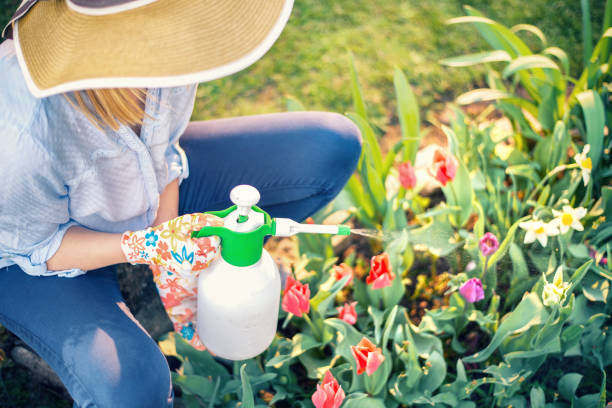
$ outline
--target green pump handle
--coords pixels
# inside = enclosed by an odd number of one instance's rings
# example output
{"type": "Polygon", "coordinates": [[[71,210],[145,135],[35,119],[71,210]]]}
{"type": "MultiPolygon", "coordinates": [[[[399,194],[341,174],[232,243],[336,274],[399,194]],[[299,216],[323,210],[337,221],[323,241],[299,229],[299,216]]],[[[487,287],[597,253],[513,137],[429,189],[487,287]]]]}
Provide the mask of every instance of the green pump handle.
{"type": "MultiPolygon", "coordinates": [[[[253,265],[261,259],[263,247],[264,237],[270,235],[274,235],[276,231],[276,223],[268,214],[257,206],[253,206],[252,210],[264,214],[264,224],[252,231],[248,232],[241,232],[233,231],[225,227],[217,226],[208,226],[204,227],[198,231],[192,231],[191,238],[197,238],[213,236],[218,236],[221,240],[221,255],[224,260],[232,265],[241,267],[253,265]]],[[[205,212],[222,218],[227,216],[238,207],[234,205],[225,210],[205,212]]]]}

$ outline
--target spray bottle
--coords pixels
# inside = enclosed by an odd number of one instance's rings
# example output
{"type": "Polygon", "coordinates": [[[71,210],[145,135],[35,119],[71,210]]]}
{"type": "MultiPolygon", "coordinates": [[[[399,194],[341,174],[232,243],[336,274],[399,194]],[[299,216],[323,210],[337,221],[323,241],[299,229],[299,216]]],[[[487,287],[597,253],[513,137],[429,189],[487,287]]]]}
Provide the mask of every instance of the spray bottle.
{"type": "Polygon", "coordinates": [[[264,236],[290,236],[300,232],[345,235],[350,235],[350,228],[342,225],[301,224],[286,218],[272,219],[267,213],[256,206],[260,198],[259,192],[252,186],[240,185],[231,189],[230,198],[234,205],[226,210],[208,212],[225,220],[223,227],[208,226],[191,234],[195,238],[217,235],[221,241],[221,255],[214,260],[207,269],[200,272],[198,286],[197,330],[202,341],[211,352],[220,357],[233,360],[242,360],[254,357],[264,351],[271,343],[276,333],[281,286],[278,269],[270,254],[263,248],[264,236]]]}

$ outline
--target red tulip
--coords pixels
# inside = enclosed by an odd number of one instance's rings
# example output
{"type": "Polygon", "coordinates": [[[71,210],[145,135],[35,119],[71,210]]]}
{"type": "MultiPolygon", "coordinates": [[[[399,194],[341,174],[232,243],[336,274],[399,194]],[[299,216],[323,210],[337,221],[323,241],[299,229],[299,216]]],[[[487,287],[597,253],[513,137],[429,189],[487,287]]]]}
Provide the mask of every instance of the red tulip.
{"type": "Polygon", "coordinates": [[[338,313],[338,318],[352,325],[356,323],[357,319],[357,314],[355,308],[356,302],[349,303],[345,303],[343,306],[337,307],[338,313]]]}
{"type": "Polygon", "coordinates": [[[369,275],[366,279],[366,283],[372,285],[372,289],[380,289],[391,285],[395,275],[391,270],[388,254],[386,252],[371,258],[371,267],[369,275]]]}
{"type": "Polygon", "coordinates": [[[346,282],[345,286],[348,286],[353,280],[354,273],[352,268],[346,264],[344,263],[339,264],[341,265],[334,265],[332,271],[335,277],[336,281],[342,280],[345,276],[349,275],[350,277],[348,281],[346,282]]]}
{"type": "Polygon", "coordinates": [[[317,390],[312,396],[312,401],[316,408],[339,408],[345,398],[345,394],[342,388],[333,376],[330,371],[327,371],[324,377],[322,384],[317,384],[317,390]]]}
{"type": "Polygon", "coordinates": [[[410,189],[414,188],[417,182],[415,171],[409,160],[408,162],[401,163],[398,168],[399,174],[399,180],[402,186],[406,189],[410,189]]]}
{"type": "Polygon", "coordinates": [[[384,360],[385,358],[380,348],[378,348],[365,337],[364,337],[357,346],[351,346],[351,352],[357,363],[357,374],[360,375],[365,371],[368,376],[372,375],[384,360]]]}
{"type": "Polygon", "coordinates": [[[291,313],[298,317],[301,317],[303,313],[308,313],[310,308],[309,300],[310,296],[309,284],[303,284],[289,276],[287,280],[282,301],[282,309],[287,312],[291,313]]]}
{"type": "Polygon", "coordinates": [[[450,152],[439,147],[434,153],[432,167],[432,172],[435,178],[444,186],[450,181],[454,179],[456,175],[458,165],[457,160],[450,152]]]}

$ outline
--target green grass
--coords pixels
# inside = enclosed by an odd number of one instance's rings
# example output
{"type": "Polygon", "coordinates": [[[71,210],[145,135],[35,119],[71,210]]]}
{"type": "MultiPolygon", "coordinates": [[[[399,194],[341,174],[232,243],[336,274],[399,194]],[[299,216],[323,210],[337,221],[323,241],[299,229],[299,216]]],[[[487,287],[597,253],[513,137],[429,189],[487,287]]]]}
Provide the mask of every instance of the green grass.
{"type": "MultiPolygon", "coordinates": [[[[461,5],[467,3],[481,10],[490,17],[510,26],[521,23],[528,23],[538,25],[548,37],[550,45],[559,45],[571,55],[573,71],[578,72],[581,62],[581,15],[579,2],[572,0],[504,0],[493,2],[486,0],[452,1],[408,1],[390,0],[381,2],[346,0],[327,1],[301,0],[296,2],[289,24],[278,41],[264,58],[248,69],[234,76],[200,85],[194,119],[202,119],[270,112],[284,110],[287,96],[291,96],[299,100],[308,108],[343,112],[352,109],[349,83],[347,50],[352,50],[371,113],[378,117],[380,122],[387,122],[395,110],[392,81],[393,65],[402,68],[415,88],[421,106],[437,109],[440,103],[472,88],[482,75],[482,69],[473,70],[443,67],[438,62],[441,58],[488,49],[473,27],[460,25],[447,26],[444,21],[464,14],[461,5]]],[[[595,0],[591,6],[594,16],[594,33],[598,33],[604,5],[604,0],[595,0]]]]}

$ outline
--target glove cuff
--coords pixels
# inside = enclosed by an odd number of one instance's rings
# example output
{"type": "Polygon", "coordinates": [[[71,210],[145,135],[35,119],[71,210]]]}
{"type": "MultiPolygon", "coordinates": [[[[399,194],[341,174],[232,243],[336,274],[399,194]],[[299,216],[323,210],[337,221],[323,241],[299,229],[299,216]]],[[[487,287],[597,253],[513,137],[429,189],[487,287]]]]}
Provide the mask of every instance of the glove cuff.
{"type": "Polygon", "coordinates": [[[147,261],[148,255],[146,249],[146,240],[145,235],[149,229],[141,231],[126,231],[122,234],[121,241],[121,248],[126,259],[132,265],[143,263],[148,263],[147,261]]]}

